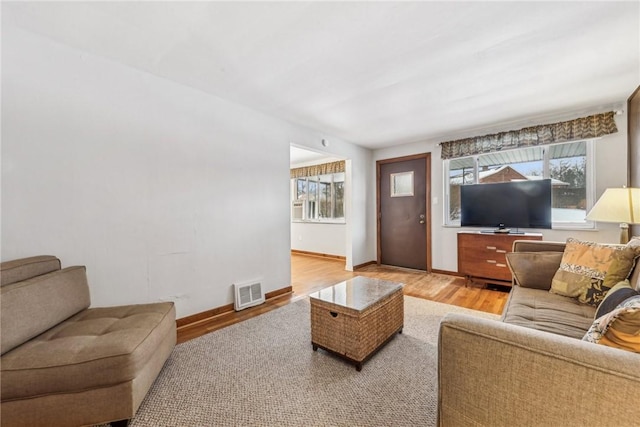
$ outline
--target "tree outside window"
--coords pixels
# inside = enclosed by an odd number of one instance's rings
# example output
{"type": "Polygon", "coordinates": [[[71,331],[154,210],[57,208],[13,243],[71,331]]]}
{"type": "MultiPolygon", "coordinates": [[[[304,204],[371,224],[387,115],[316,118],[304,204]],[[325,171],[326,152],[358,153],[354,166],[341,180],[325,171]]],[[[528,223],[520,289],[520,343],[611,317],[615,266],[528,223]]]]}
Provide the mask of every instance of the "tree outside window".
{"type": "Polygon", "coordinates": [[[331,174],[301,178],[296,178],[294,183],[295,187],[294,198],[295,201],[302,201],[305,205],[304,213],[302,220],[339,220],[344,219],[344,173],[331,174]]]}
{"type": "Polygon", "coordinates": [[[552,187],[553,221],[557,223],[570,223],[584,220],[587,212],[587,155],[586,142],[582,141],[574,144],[561,144],[550,147],[549,174],[552,179],[552,183],[562,183],[552,187]]]}

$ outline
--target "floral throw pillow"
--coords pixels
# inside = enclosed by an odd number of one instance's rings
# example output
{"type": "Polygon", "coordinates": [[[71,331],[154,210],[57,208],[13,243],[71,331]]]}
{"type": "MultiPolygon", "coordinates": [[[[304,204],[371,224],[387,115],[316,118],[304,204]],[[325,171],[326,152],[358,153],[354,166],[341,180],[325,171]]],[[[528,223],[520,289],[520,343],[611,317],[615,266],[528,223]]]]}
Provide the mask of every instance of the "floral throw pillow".
{"type": "Polygon", "coordinates": [[[605,345],[621,349],[640,353],[640,296],[632,296],[623,302],[614,310],[596,319],[586,334],[583,338],[584,341],[605,345]]]}
{"type": "Polygon", "coordinates": [[[560,266],[553,278],[550,291],[560,295],[577,298],[580,302],[596,306],[601,302],[608,290],[620,281],[625,280],[633,268],[636,255],[635,249],[617,245],[611,245],[582,241],[572,238],[568,238],[560,266]]]}

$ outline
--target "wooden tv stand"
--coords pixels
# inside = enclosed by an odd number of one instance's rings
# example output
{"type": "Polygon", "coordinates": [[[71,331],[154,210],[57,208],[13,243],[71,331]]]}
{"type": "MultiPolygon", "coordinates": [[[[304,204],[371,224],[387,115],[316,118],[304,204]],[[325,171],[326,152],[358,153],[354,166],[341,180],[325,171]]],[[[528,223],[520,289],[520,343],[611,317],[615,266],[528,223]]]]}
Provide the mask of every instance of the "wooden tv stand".
{"type": "Polygon", "coordinates": [[[479,282],[483,284],[491,283],[506,286],[511,286],[512,280],[512,275],[506,263],[506,253],[511,252],[514,240],[542,240],[542,234],[536,233],[511,234],[474,231],[460,231],[457,236],[458,252],[458,272],[466,277],[467,282],[479,282]]]}

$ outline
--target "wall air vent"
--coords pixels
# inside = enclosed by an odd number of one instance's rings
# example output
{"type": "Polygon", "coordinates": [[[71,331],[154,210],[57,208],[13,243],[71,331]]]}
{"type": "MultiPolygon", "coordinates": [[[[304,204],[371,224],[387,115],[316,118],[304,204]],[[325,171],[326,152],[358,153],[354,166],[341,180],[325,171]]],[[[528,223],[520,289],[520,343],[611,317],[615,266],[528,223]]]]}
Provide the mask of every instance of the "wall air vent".
{"type": "Polygon", "coordinates": [[[248,283],[238,284],[234,284],[234,307],[236,311],[260,304],[265,301],[265,296],[260,281],[253,281],[248,283]]]}

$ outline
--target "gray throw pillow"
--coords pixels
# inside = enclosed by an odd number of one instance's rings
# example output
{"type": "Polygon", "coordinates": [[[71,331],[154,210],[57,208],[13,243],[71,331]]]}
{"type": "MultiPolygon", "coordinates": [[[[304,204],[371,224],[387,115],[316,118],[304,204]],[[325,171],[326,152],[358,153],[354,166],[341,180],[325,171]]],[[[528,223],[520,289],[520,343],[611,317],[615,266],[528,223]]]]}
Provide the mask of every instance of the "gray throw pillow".
{"type": "Polygon", "coordinates": [[[552,280],[560,265],[563,256],[563,252],[543,251],[541,252],[514,252],[506,254],[507,263],[511,271],[517,285],[528,288],[550,290],[552,280]]]}

